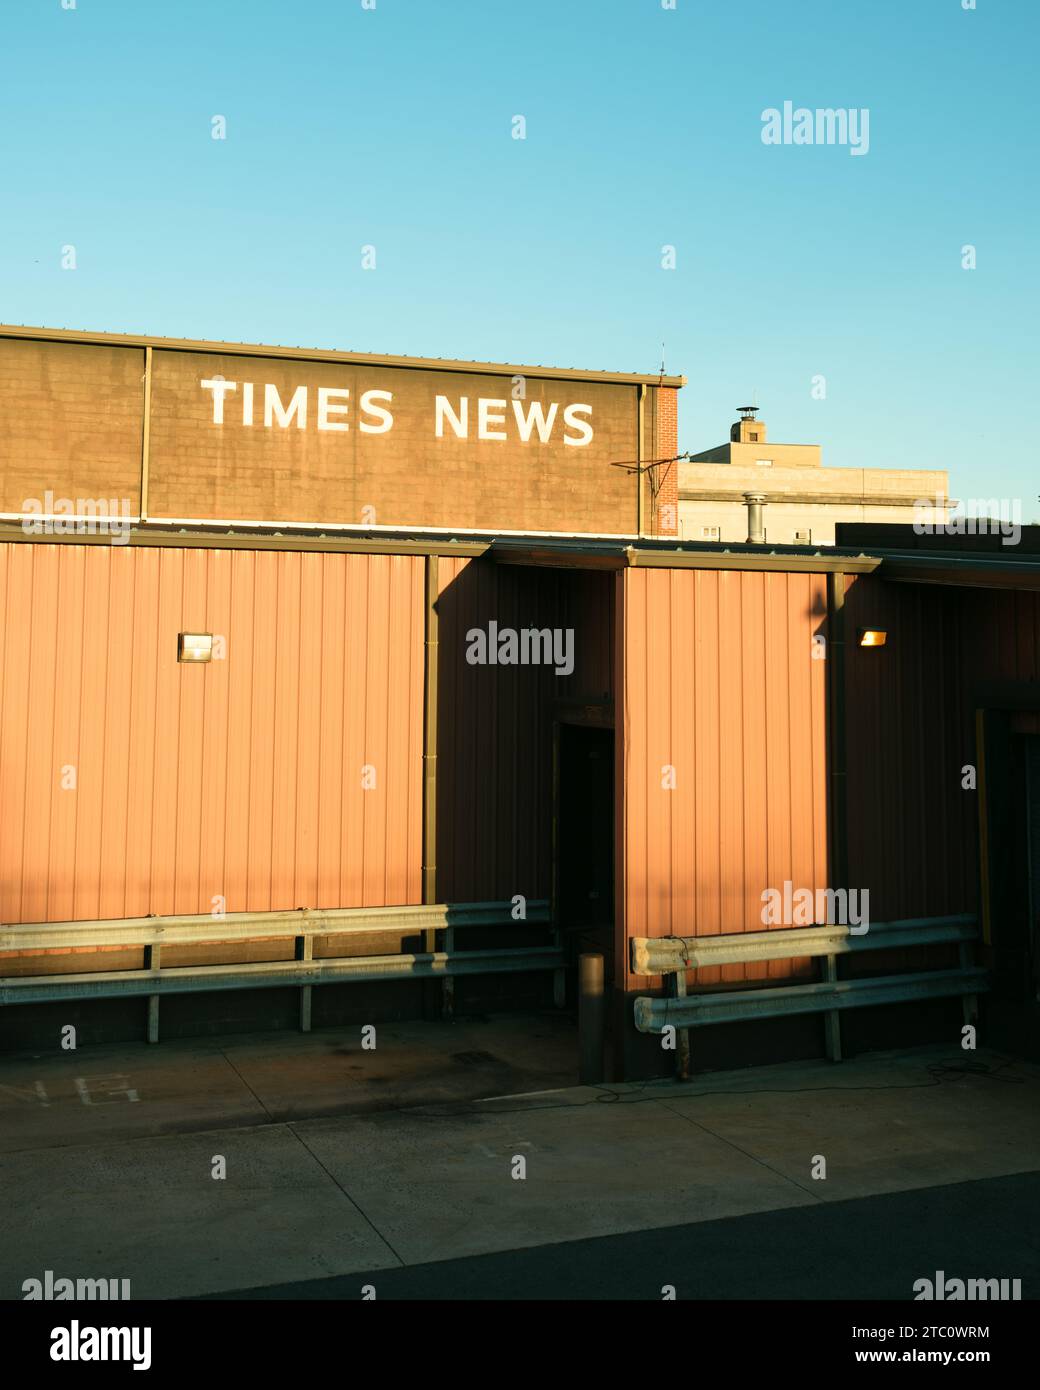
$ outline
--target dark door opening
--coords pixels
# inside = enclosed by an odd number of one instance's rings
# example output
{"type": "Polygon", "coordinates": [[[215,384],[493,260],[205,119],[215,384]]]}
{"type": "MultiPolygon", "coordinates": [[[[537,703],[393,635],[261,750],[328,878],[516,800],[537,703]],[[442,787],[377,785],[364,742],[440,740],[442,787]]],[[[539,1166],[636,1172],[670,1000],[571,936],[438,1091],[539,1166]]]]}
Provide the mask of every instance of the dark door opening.
{"type": "Polygon", "coordinates": [[[559,923],[568,930],[587,928],[598,937],[605,931],[605,942],[596,945],[610,961],[614,910],[614,730],[561,723],[558,727],[558,781],[556,859],[556,912],[559,923]]]}
{"type": "Polygon", "coordinates": [[[983,768],[980,803],[982,916],[987,947],[983,955],[991,971],[991,991],[981,997],[984,1039],[992,1045],[1033,1058],[1040,1058],[1040,735],[1033,732],[1037,715],[999,710],[979,711],[978,730],[983,768]]]}
{"type": "Polygon", "coordinates": [[[1023,762],[1026,787],[1026,803],[1028,899],[1027,956],[1029,962],[1033,1002],[1040,1002],[1040,735],[1022,735],[1020,741],[1024,755],[1023,762]]]}

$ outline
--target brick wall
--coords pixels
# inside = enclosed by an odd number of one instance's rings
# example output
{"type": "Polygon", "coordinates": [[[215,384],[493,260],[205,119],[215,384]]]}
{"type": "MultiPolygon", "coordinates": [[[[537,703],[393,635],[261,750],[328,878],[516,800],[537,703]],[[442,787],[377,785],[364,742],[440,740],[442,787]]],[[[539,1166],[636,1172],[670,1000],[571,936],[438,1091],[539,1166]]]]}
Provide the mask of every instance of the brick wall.
{"type": "MultiPolygon", "coordinates": [[[[613,465],[636,457],[639,384],[531,376],[514,397],[519,379],[485,372],[447,372],[428,367],[304,360],[156,347],[151,360],[149,443],[149,517],[154,519],[287,522],[629,534],[641,513],[643,534],[678,535],[678,481],[675,463],[654,471],[661,492],[651,508],[650,476],[613,465]],[[362,403],[367,390],[379,390],[393,417],[390,429],[371,429],[362,403]],[[283,409],[302,387],[306,408],[277,423],[264,412],[268,387],[283,409]],[[436,426],[436,397],[469,414],[464,424],[436,426]],[[565,414],[572,406],[595,433],[584,442],[565,414]],[[320,417],[320,390],[332,393],[338,417],[330,422],[320,417]],[[212,385],[218,377],[228,383],[220,412],[212,385]],[[486,433],[480,428],[480,400],[489,410],[486,433]]],[[[0,338],[0,511],[18,512],[25,498],[111,499],[133,516],[139,511],[145,404],[144,347],[0,338]]],[[[643,458],[671,457],[677,448],[677,388],[649,385],[643,421],[643,458]]]]}
{"type": "MultiPolygon", "coordinates": [[[[652,521],[652,535],[678,535],[678,462],[660,465],[658,472],[659,486],[655,515],[652,521]]],[[[658,418],[657,425],[657,458],[673,458],[678,451],[677,405],[678,392],[676,388],[661,387],[656,390],[658,418]]]]}
{"type": "Polygon", "coordinates": [[[143,349],[9,340],[0,342],[0,511],[22,512],[26,499],[35,499],[44,511],[74,512],[78,502],[105,499],[119,515],[122,505],[135,516],[139,507],[144,357],[143,349]]]}

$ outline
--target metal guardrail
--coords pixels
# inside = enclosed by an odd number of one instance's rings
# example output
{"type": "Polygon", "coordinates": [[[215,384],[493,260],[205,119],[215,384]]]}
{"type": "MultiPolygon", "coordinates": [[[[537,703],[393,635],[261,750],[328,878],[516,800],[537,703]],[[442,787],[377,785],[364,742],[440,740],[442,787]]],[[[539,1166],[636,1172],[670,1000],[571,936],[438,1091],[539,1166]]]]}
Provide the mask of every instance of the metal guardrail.
{"type": "Polygon", "coordinates": [[[0,976],[0,1005],[43,1003],[82,998],[149,997],[148,1041],[158,1042],[159,999],[162,995],[223,990],[295,986],[301,989],[300,1028],[311,1030],[311,987],[322,984],[434,978],[444,981],[444,1013],[452,1011],[452,981],[455,976],[554,970],[554,997],[562,1005],[566,956],[556,928],[552,945],[456,950],[455,930],[480,927],[552,927],[547,901],[529,901],[523,921],[514,921],[510,901],[404,907],[138,918],[84,923],[22,924],[0,928],[0,950],[31,951],[58,948],[116,946],[144,947],[146,961],[141,969],[27,976],[0,976]],[[204,964],[161,968],[162,945],[223,944],[260,939],[294,940],[294,960],[213,965],[204,964]],[[313,958],[313,938],[326,935],[366,936],[405,932],[413,934],[440,932],[442,949],[384,955],[313,958]]]}
{"type": "Polygon", "coordinates": [[[845,925],[819,925],[802,928],[781,928],[760,932],[691,937],[632,938],[630,945],[632,973],[647,975],[738,963],[833,955],[854,952],[976,940],[977,920],[969,915],[940,918],[917,919],[871,924],[866,932],[856,936],[845,925]]]}
{"type": "Polygon", "coordinates": [[[870,924],[868,931],[854,935],[847,926],[832,925],[699,937],[633,938],[630,944],[632,973],[664,976],[669,986],[668,998],[637,997],[634,1002],[635,1027],[642,1033],[662,1033],[667,1027],[677,1030],[677,1073],[684,1079],[689,1070],[689,1028],[711,1024],[810,1013],[826,1014],[826,1053],[831,1060],[841,1060],[840,1009],[955,996],[963,997],[965,1022],[971,1022],[977,1014],[977,994],[989,988],[988,972],[972,963],[972,945],[979,935],[975,917],[965,915],[870,924]],[[685,973],[690,969],[802,957],[824,957],[826,975],[822,982],[786,986],[687,994],[685,973]],[[838,981],[836,959],[839,954],[942,944],[958,945],[960,968],[838,981]]]}
{"type": "Polygon", "coordinates": [[[635,1005],[636,1028],[642,1032],[660,1032],[666,1026],[685,1028],[752,1018],[770,1018],[810,1012],[824,1012],[843,1007],[868,1006],[977,993],[987,988],[987,972],[981,968],[962,969],[751,990],[686,996],[682,998],[636,998],[635,1005]]]}
{"type": "MultiPolygon", "coordinates": [[[[133,946],[222,943],[234,940],[407,931],[442,930],[456,927],[506,925],[512,923],[512,903],[495,901],[487,902],[342,909],[305,909],[268,912],[158,916],[89,921],[0,925],[0,951],[119,945],[133,946]]],[[[547,925],[550,919],[547,901],[528,901],[523,925],[547,925]]]]}

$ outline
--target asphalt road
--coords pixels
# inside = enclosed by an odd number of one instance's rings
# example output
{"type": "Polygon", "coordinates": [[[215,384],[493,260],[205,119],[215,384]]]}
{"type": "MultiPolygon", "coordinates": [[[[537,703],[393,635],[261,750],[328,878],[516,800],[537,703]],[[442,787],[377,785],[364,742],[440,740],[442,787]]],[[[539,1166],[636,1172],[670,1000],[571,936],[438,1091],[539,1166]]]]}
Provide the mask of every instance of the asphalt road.
{"type": "Polygon", "coordinates": [[[374,1286],[377,1300],[662,1299],[662,1286],[673,1285],[677,1299],[914,1300],[914,1282],[943,1271],[947,1278],[1020,1278],[1023,1300],[1036,1299],[1040,1291],[1040,1171],[564,1243],[212,1295],[221,1299],[360,1300],[364,1285],[374,1286]]]}

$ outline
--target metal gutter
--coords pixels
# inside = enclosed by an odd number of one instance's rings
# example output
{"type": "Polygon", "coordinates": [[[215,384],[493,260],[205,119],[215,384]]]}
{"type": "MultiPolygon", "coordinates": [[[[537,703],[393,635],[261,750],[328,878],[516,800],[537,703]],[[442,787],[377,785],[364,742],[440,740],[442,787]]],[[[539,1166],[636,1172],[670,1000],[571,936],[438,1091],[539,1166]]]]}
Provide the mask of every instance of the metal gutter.
{"type": "Polygon", "coordinates": [[[774,570],[792,572],[836,572],[871,573],[881,564],[880,557],[861,555],[855,558],[826,555],[817,552],[811,555],[773,551],[762,555],[760,547],[750,547],[746,550],[706,551],[644,551],[630,546],[625,553],[629,567],[650,568],[690,568],[756,570],[774,570]]]}
{"type": "MultiPolygon", "coordinates": [[[[518,533],[441,532],[419,528],[358,534],[336,527],[296,529],[291,525],[263,522],[264,530],[222,530],[206,527],[180,528],[176,524],[154,520],[132,526],[123,545],[197,548],[465,556],[471,558],[488,555],[494,562],[504,564],[610,570],[638,567],[773,570],[793,572],[825,572],[838,569],[858,573],[874,571],[880,562],[878,556],[807,553],[803,546],[763,551],[762,547],[683,546],[628,537],[522,535],[518,533]]],[[[0,542],[58,544],[114,544],[109,534],[27,534],[23,520],[0,518],[0,542]]],[[[54,518],[68,524],[73,518],[54,518]]]]}
{"type": "Polygon", "coordinates": [[[1033,591],[1040,590],[1040,559],[1026,560],[1003,559],[996,561],[958,555],[924,555],[880,552],[883,561],[879,577],[892,582],[1026,590],[1033,591]]]}
{"type": "MultiPolygon", "coordinates": [[[[268,533],[190,531],[149,527],[130,529],[127,540],[119,545],[195,548],[387,554],[481,556],[489,550],[491,542],[486,540],[455,540],[448,537],[427,539],[401,538],[377,538],[331,534],[302,535],[280,532],[268,533]]],[[[106,534],[45,534],[41,536],[27,534],[20,523],[0,521],[0,543],[75,544],[113,545],[113,538],[106,534]]]]}

